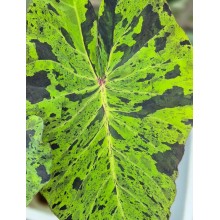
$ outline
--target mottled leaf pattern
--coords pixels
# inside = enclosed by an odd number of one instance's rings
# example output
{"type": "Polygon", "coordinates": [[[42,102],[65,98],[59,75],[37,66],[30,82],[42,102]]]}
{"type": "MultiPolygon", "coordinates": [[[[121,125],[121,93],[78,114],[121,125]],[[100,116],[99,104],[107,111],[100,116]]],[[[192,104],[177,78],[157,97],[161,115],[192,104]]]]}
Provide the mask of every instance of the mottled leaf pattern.
{"type": "Polygon", "coordinates": [[[167,4],[162,0],[122,0],[102,1],[97,20],[90,2],[86,0],[33,0],[29,8],[27,18],[28,23],[27,34],[27,114],[32,115],[36,114],[44,120],[45,126],[42,142],[50,144],[52,150],[53,162],[51,179],[42,191],[54,213],[61,219],[69,220],[96,219],[163,219],[169,219],[171,206],[175,197],[175,181],[177,174],[177,167],[184,153],[184,145],[192,125],[192,48],[184,32],[177,24],[167,4]]]}
{"type": "Polygon", "coordinates": [[[49,145],[47,144],[43,145],[42,140],[43,126],[43,122],[41,118],[37,116],[31,116],[27,118],[26,133],[26,151],[27,155],[26,160],[26,204],[28,205],[31,201],[34,195],[49,181],[50,177],[50,171],[52,159],[51,156],[51,149],[49,145]]]}

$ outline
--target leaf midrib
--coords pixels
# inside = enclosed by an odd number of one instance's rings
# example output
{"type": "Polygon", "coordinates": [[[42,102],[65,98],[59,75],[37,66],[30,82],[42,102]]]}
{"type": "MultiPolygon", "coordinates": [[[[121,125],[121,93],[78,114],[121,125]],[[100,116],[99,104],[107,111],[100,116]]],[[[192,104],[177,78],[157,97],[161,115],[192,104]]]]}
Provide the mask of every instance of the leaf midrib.
{"type": "Polygon", "coordinates": [[[107,99],[106,89],[104,85],[102,85],[101,90],[101,96],[102,104],[104,109],[106,121],[105,119],[105,125],[107,137],[108,145],[108,153],[109,157],[110,169],[112,177],[116,190],[116,195],[117,199],[118,207],[121,213],[123,219],[125,219],[125,215],[124,212],[120,199],[120,194],[119,189],[117,183],[118,183],[117,176],[115,172],[115,165],[113,148],[110,131],[109,126],[109,113],[107,99]]]}

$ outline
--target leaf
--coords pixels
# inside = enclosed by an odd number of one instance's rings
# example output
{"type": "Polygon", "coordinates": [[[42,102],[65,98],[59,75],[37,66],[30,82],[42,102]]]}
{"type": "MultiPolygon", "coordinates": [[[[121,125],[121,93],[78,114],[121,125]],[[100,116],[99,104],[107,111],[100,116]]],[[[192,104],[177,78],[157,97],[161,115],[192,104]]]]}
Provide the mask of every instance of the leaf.
{"type": "Polygon", "coordinates": [[[51,179],[43,188],[42,192],[55,214],[61,219],[169,219],[171,206],[174,200],[176,190],[175,185],[175,180],[177,176],[177,167],[184,153],[184,145],[192,125],[192,48],[185,34],[176,22],[167,4],[161,0],[152,1],[148,0],[134,1],[123,0],[113,1],[102,0],[97,21],[94,11],[89,1],[67,0],[41,1],[34,0],[29,8],[27,18],[28,23],[27,38],[28,51],[27,56],[27,115],[36,114],[44,120],[45,126],[42,142],[51,144],[53,160],[51,179]]]}
{"type": "Polygon", "coordinates": [[[35,194],[40,191],[44,184],[45,185],[49,180],[50,176],[49,171],[50,173],[51,163],[51,150],[49,145],[48,144],[44,145],[42,143],[43,121],[40,117],[36,116],[31,116],[27,118],[26,145],[26,151],[27,155],[26,162],[26,204],[28,205],[31,201],[35,194]]]}

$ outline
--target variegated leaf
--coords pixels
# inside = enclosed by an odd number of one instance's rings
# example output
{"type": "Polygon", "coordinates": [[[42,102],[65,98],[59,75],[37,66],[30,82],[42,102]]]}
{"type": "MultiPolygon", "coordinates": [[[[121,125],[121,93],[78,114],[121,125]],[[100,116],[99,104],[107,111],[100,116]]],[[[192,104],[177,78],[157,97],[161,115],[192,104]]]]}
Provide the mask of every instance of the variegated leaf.
{"type": "Polygon", "coordinates": [[[28,23],[27,39],[28,49],[27,81],[28,97],[27,111],[29,115],[36,114],[44,119],[45,125],[43,141],[51,145],[53,157],[52,178],[42,191],[54,213],[61,219],[168,219],[170,215],[170,209],[175,197],[175,181],[177,174],[177,167],[183,155],[185,142],[191,128],[192,116],[192,48],[185,34],[176,22],[167,4],[162,0],[151,0],[130,1],[124,0],[113,1],[102,0],[97,21],[90,3],[86,0],[81,1],[75,0],[34,0],[29,8],[27,17],[28,23]]]}

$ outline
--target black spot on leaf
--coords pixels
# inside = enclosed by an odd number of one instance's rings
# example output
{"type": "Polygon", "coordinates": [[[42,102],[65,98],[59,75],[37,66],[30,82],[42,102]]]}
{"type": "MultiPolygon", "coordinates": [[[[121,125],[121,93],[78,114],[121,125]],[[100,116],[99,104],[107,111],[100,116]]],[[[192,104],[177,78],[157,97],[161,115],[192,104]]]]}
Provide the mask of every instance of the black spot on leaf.
{"type": "Polygon", "coordinates": [[[92,213],[94,213],[97,207],[97,205],[95,205],[92,210],[92,213]]]}
{"type": "Polygon", "coordinates": [[[57,206],[61,204],[61,202],[58,202],[52,205],[52,209],[53,209],[57,206]]]}
{"type": "Polygon", "coordinates": [[[66,220],[73,220],[72,217],[72,215],[69,215],[66,220]]]}
{"type": "Polygon", "coordinates": [[[91,96],[97,91],[97,89],[95,90],[94,91],[83,94],[78,94],[74,93],[67,95],[66,94],[66,99],[67,97],[70,101],[74,102],[79,101],[79,105],[82,101],[82,100],[91,96]]]}
{"type": "Polygon", "coordinates": [[[102,140],[98,141],[98,143],[101,147],[105,139],[104,137],[102,140]]]}
{"type": "Polygon", "coordinates": [[[78,140],[75,140],[68,149],[70,152],[76,144],[77,144],[78,140]]]}
{"type": "Polygon", "coordinates": [[[179,65],[175,65],[174,69],[173,70],[166,73],[165,78],[168,79],[176,78],[178,75],[179,77],[181,72],[180,71],[180,66],[179,65]]]}
{"type": "Polygon", "coordinates": [[[42,34],[43,31],[43,27],[39,27],[41,28],[39,29],[42,34]]]}
{"type": "Polygon", "coordinates": [[[44,125],[48,126],[50,123],[50,121],[48,121],[44,123],[46,124],[44,125]]]}
{"type": "Polygon", "coordinates": [[[38,55],[38,59],[41,60],[52,60],[56,62],[58,62],[57,58],[52,51],[52,48],[50,44],[46,43],[47,42],[43,43],[36,39],[33,40],[30,41],[34,43],[35,43],[36,47],[36,50],[38,55]]]}
{"type": "Polygon", "coordinates": [[[122,23],[122,27],[125,28],[128,23],[128,22],[127,18],[125,18],[122,23]]]}
{"type": "Polygon", "coordinates": [[[83,181],[78,177],[76,177],[72,185],[72,188],[76,190],[79,190],[81,187],[83,181]]]}
{"type": "Polygon", "coordinates": [[[98,210],[102,210],[107,206],[103,205],[99,205],[101,206],[98,206],[98,210]]]}
{"type": "Polygon", "coordinates": [[[64,107],[62,107],[62,111],[66,112],[67,110],[68,112],[68,108],[64,107]]]}
{"type": "Polygon", "coordinates": [[[118,165],[122,172],[124,172],[124,167],[120,164],[118,164],[118,165]]]}
{"type": "Polygon", "coordinates": [[[169,124],[168,124],[167,128],[170,129],[174,128],[173,127],[173,125],[169,124]]]}
{"type": "Polygon", "coordinates": [[[110,163],[108,163],[107,166],[107,170],[111,169],[110,168],[110,163]]]}
{"type": "Polygon", "coordinates": [[[190,125],[193,126],[193,119],[189,119],[185,121],[180,121],[186,125],[190,125]]]}
{"type": "Polygon", "coordinates": [[[66,210],[67,209],[66,205],[65,205],[61,207],[60,210],[66,210]]]}
{"type": "Polygon", "coordinates": [[[37,174],[39,176],[42,178],[41,183],[45,183],[45,182],[49,181],[50,177],[50,175],[48,174],[44,165],[40,165],[40,166],[36,168],[37,174]]]}
{"type": "Polygon", "coordinates": [[[148,195],[148,196],[153,202],[157,204],[157,202],[154,198],[153,196],[148,195]]]}
{"type": "Polygon", "coordinates": [[[114,187],[112,191],[112,193],[116,195],[117,193],[116,187],[114,187]]]}
{"type": "Polygon", "coordinates": [[[121,97],[117,97],[123,102],[126,103],[126,104],[130,102],[130,100],[126,98],[121,97]]]}
{"type": "Polygon", "coordinates": [[[57,77],[61,74],[60,73],[54,70],[52,71],[56,78],[59,78],[57,77]]]}
{"type": "Polygon", "coordinates": [[[51,143],[51,148],[54,150],[59,148],[59,145],[57,143],[53,143],[52,145],[51,143]]]}
{"type": "Polygon", "coordinates": [[[42,87],[46,87],[50,85],[51,83],[47,76],[48,74],[48,72],[43,70],[38,72],[37,72],[33,75],[35,76],[27,76],[26,78],[26,82],[27,86],[42,87]]]}
{"type": "Polygon", "coordinates": [[[149,143],[149,140],[143,135],[139,133],[138,135],[147,143],[149,143]]]}
{"type": "Polygon", "coordinates": [[[47,4],[48,9],[52,11],[56,14],[59,15],[59,14],[55,8],[49,3],[50,4],[47,4]]]}
{"type": "Polygon", "coordinates": [[[110,79],[114,80],[121,77],[120,75],[117,75],[113,77],[110,79]]]}
{"type": "Polygon", "coordinates": [[[27,100],[31,102],[33,104],[37,103],[41,101],[45,98],[46,99],[50,99],[50,94],[46,89],[42,87],[38,87],[32,86],[27,85],[26,88],[26,96],[27,100]]]}
{"type": "Polygon", "coordinates": [[[184,145],[180,144],[177,142],[173,144],[167,143],[166,142],[162,144],[165,144],[170,147],[170,150],[166,150],[168,151],[162,153],[160,152],[151,156],[157,162],[156,164],[157,170],[168,175],[169,176],[171,176],[175,170],[176,171],[177,171],[178,165],[184,153],[184,145]]]}
{"type": "Polygon", "coordinates": [[[145,184],[141,181],[138,182],[143,186],[145,184]]]}
{"type": "Polygon", "coordinates": [[[128,175],[127,177],[131,180],[135,180],[132,176],[128,175]]]}
{"type": "Polygon", "coordinates": [[[109,126],[109,130],[111,134],[111,136],[115,139],[122,140],[126,140],[111,126],[109,126]]]}
{"type": "Polygon", "coordinates": [[[133,150],[135,151],[142,152],[139,148],[134,148],[133,150]]]}
{"type": "Polygon", "coordinates": [[[115,159],[119,161],[120,161],[120,158],[118,156],[114,155],[115,159]]]}
{"type": "Polygon", "coordinates": [[[167,37],[171,34],[167,32],[166,32],[163,37],[157,38],[155,40],[155,45],[156,49],[155,52],[158,52],[165,49],[167,40],[167,37]]]}
{"type": "Polygon", "coordinates": [[[168,13],[169,16],[173,15],[172,14],[172,13],[167,3],[164,3],[163,8],[164,11],[168,13]]]}
{"type": "Polygon", "coordinates": [[[54,175],[54,177],[58,176],[62,173],[60,172],[56,172],[54,175]]]}
{"type": "Polygon", "coordinates": [[[180,45],[184,46],[185,45],[191,45],[189,41],[187,40],[183,41],[182,42],[181,40],[180,45]]]}
{"type": "Polygon", "coordinates": [[[146,77],[147,78],[137,80],[137,82],[143,82],[151,80],[155,75],[154,73],[148,73],[146,77]]]}
{"type": "Polygon", "coordinates": [[[74,49],[75,47],[73,41],[70,35],[65,28],[61,27],[61,32],[68,44],[72,46],[74,49]]]}
{"type": "Polygon", "coordinates": [[[151,216],[147,213],[146,212],[142,212],[146,217],[151,218],[153,216],[151,216]]]}
{"type": "Polygon", "coordinates": [[[27,130],[26,133],[26,148],[28,148],[31,141],[31,137],[34,136],[35,132],[35,130],[27,130]]]}
{"type": "Polygon", "coordinates": [[[171,62],[170,58],[169,60],[165,61],[163,64],[171,63],[171,62]]]}
{"type": "Polygon", "coordinates": [[[87,169],[91,168],[90,167],[91,163],[90,161],[88,165],[87,164],[87,169]]]}
{"type": "Polygon", "coordinates": [[[112,211],[111,214],[112,216],[114,214],[117,208],[116,206],[112,211]]]}
{"type": "Polygon", "coordinates": [[[146,80],[150,80],[156,75],[154,73],[151,73],[147,74],[146,80]]]}
{"type": "Polygon", "coordinates": [[[65,90],[65,88],[59,84],[60,85],[58,85],[55,87],[57,91],[58,90],[60,92],[65,90]]]}

